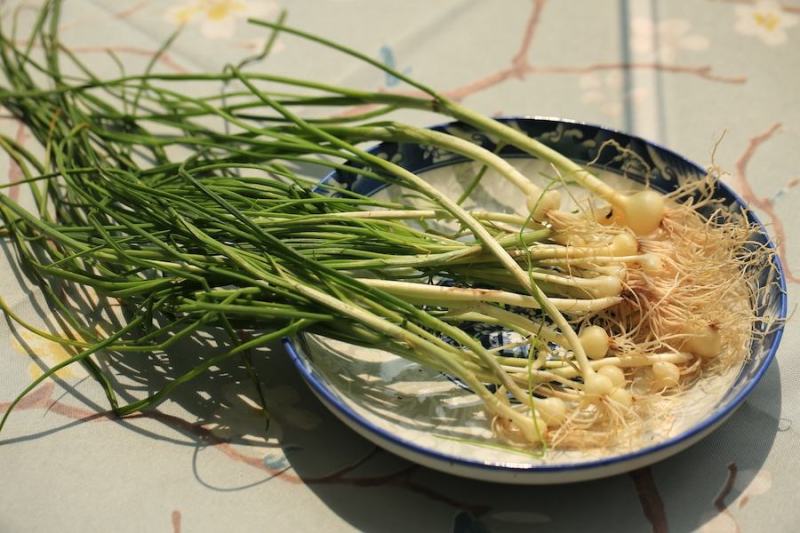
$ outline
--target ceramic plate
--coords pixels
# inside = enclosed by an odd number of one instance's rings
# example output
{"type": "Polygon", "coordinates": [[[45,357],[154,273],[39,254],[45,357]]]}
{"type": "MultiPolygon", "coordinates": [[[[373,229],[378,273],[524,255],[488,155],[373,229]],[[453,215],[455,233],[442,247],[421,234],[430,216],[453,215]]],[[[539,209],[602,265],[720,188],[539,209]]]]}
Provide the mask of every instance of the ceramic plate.
{"type": "MultiPolygon", "coordinates": [[[[753,304],[759,315],[776,325],[751,342],[751,355],[740,367],[719,378],[714,387],[695,386],[680,407],[650,421],[641,444],[633,449],[594,450],[587,452],[548,450],[544,455],[507,446],[493,437],[477,396],[452,377],[415,364],[377,348],[363,348],[309,334],[284,341],[288,352],[311,389],[334,414],[364,437],[398,455],[431,468],[466,477],[500,482],[534,484],[559,483],[592,479],[621,473],[659,461],[692,445],[723,423],[747,397],[774,357],[782,332],[781,324],[786,312],[786,293],[782,270],[776,257],[774,264],[759,273],[759,287],[753,304]]],[[[665,192],[676,189],[682,182],[703,177],[705,170],[664,148],[632,136],[595,126],[553,119],[523,118],[502,120],[578,162],[592,162],[601,178],[629,185],[648,179],[651,186],[665,192]]],[[[461,193],[476,171],[476,165],[452,154],[413,144],[385,143],[372,151],[413,171],[454,197],[461,193]]],[[[523,200],[510,184],[488,173],[471,197],[482,208],[497,211],[515,211],[523,200]]],[[[334,173],[326,178],[362,194],[392,196],[398,192],[381,183],[350,174],[334,173]]],[[[514,149],[506,148],[498,152],[527,175],[534,176],[548,172],[546,165],[514,149]]],[[[498,149],[491,139],[462,124],[454,123],[434,128],[464,137],[492,150],[498,149]]],[[[721,183],[713,195],[734,213],[744,206],[742,199],[721,183]]],[[[772,245],[763,226],[749,211],[746,216],[760,228],[753,241],[772,245]]]]}

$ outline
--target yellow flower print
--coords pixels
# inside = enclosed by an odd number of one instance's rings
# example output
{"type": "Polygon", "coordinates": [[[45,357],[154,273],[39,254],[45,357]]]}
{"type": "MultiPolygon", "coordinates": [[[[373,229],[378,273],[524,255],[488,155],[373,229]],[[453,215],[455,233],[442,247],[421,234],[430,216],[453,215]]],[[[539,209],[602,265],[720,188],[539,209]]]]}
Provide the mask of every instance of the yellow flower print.
{"type": "MultiPolygon", "coordinates": [[[[19,330],[23,345],[17,337],[12,337],[12,346],[21,353],[32,357],[36,360],[29,364],[28,371],[32,379],[36,379],[44,373],[43,368],[50,368],[71,358],[74,354],[58,343],[41,337],[27,330],[19,330]]],[[[75,380],[83,378],[88,375],[86,371],[81,365],[76,363],[65,367],[54,373],[58,377],[65,380],[75,380]]]]}
{"type": "Polygon", "coordinates": [[[655,24],[652,20],[645,18],[634,18],[631,23],[631,44],[635,60],[645,62],[675,63],[681,50],[698,51],[707,49],[709,45],[709,39],[705,36],[692,32],[690,21],[682,19],[664,19],[655,24]]]}
{"type": "Polygon", "coordinates": [[[237,22],[248,17],[268,17],[277,12],[277,6],[275,2],[264,0],[185,0],[180,4],[172,7],[166,13],[166,18],[175,24],[180,25],[199,22],[201,33],[206,37],[212,39],[230,39],[235,35],[237,22]]]}
{"type": "Polygon", "coordinates": [[[736,31],[744,35],[751,35],[759,38],[768,45],[775,46],[785,43],[788,37],[785,29],[797,25],[798,17],[784,12],[780,4],[772,0],[762,0],[752,5],[744,5],[736,6],[737,23],[735,27],[736,31]]]}

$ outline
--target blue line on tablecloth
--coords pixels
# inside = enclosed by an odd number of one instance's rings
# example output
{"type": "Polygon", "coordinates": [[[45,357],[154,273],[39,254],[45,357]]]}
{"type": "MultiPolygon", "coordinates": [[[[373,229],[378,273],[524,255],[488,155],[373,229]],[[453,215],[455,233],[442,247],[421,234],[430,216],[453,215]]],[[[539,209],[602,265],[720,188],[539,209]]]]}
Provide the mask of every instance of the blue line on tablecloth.
{"type": "Polygon", "coordinates": [[[620,37],[621,61],[625,66],[623,69],[623,88],[620,95],[622,102],[623,109],[624,131],[628,133],[634,133],[634,110],[630,96],[632,88],[632,82],[630,69],[629,65],[631,60],[630,47],[630,38],[629,34],[630,14],[628,0],[620,0],[620,37]]]}
{"type": "MultiPolygon", "coordinates": [[[[655,141],[661,144],[668,145],[666,121],[666,109],[664,97],[663,72],[656,68],[655,76],[656,82],[655,86],[656,90],[656,98],[658,121],[658,137],[655,141]]],[[[658,0],[651,0],[652,23],[654,28],[657,28],[660,17],[658,6],[658,0]]],[[[661,48],[660,35],[658,31],[654,31],[653,33],[656,62],[661,56],[661,48]]]]}

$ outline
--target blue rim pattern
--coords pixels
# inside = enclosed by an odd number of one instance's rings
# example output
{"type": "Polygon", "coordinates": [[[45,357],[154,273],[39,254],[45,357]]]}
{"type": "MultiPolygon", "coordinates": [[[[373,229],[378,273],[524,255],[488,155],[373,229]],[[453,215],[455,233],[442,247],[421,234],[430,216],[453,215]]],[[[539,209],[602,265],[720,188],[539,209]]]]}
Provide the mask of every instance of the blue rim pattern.
{"type": "MultiPolygon", "coordinates": [[[[778,326],[765,336],[771,340],[765,356],[749,359],[738,375],[732,389],[740,389],[733,398],[723,397],[710,416],[686,431],[657,444],[635,451],[602,459],[551,465],[515,466],[493,464],[446,454],[420,446],[372,424],[341,402],[306,362],[290,337],[282,341],[293,363],[311,388],[344,416],[365,430],[400,447],[429,458],[474,469],[500,471],[516,474],[590,470],[630,461],[673,448],[721,423],[739,407],[761,379],[776,355],[782,336],[787,310],[787,289],[782,265],[776,253],[773,266],[778,278],[772,279],[767,301],[757,298],[756,306],[762,314],[770,307],[777,312],[778,326]]],[[[498,120],[519,129],[558,150],[576,161],[596,161],[598,167],[623,173],[639,181],[647,180],[656,188],[668,191],[677,187],[681,176],[691,178],[705,175],[705,170],[668,149],[635,136],[589,124],[560,119],[533,117],[513,117],[498,120]],[[608,140],[614,141],[638,157],[627,157],[615,150],[597,150],[608,140]],[[652,172],[643,172],[641,159],[652,172]]],[[[462,162],[464,158],[412,144],[383,143],[370,151],[395,162],[417,173],[462,162]]],[[[748,209],[743,199],[726,185],[720,182],[714,195],[729,206],[746,208],[747,219],[759,229],[758,238],[772,250],[776,248],[759,218],[748,209]]],[[[334,171],[324,178],[323,182],[332,181],[363,194],[373,194],[385,187],[383,183],[334,171]]],[[[498,146],[485,135],[461,123],[454,122],[431,128],[466,137],[493,151],[498,146]]],[[[499,151],[505,157],[529,157],[516,149],[512,148],[499,151]]]]}

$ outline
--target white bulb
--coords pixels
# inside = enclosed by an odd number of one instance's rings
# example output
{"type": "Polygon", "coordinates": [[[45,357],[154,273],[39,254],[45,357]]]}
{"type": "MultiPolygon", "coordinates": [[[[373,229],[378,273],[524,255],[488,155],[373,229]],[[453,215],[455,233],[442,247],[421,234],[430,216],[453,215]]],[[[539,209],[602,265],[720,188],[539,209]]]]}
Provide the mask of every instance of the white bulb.
{"type": "Polygon", "coordinates": [[[613,384],[609,378],[600,374],[592,373],[584,378],[584,391],[587,397],[598,397],[607,395],[614,390],[613,384]]]}
{"type": "Polygon", "coordinates": [[[621,280],[615,276],[607,276],[603,275],[592,279],[592,287],[590,290],[591,295],[596,298],[618,296],[621,294],[623,288],[621,280]]]}
{"type": "Polygon", "coordinates": [[[622,369],[616,366],[612,365],[604,365],[597,370],[598,374],[604,375],[610,379],[614,387],[624,387],[626,383],[626,379],[624,373],[622,369]]]}
{"type": "Polygon", "coordinates": [[[624,216],[626,225],[638,235],[648,235],[658,228],[664,216],[665,208],[665,200],[663,195],[650,189],[646,189],[625,198],[623,205],[624,216]]]}
{"type": "Polygon", "coordinates": [[[559,191],[551,190],[540,194],[538,193],[530,194],[527,198],[527,206],[534,220],[539,221],[544,220],[546,217],[548,212],[559,209],[561,202],[561,196],[559,191]]]}
{"type": "Polygon", "coordinates": [[[621,233],[617,235],[612,239],[611,252],[613,255],[618,257],[623,256],[630,256],[635,255],[638,251],[638,241],[636,237],[627,232],[625,233],[621,233]]]}
{"type": "Polygon", "coordinates": [[[592,359],[601,359],[607,355],[609,347],[609,337],[605,330],[599,326],[588,326],[581,331],[579,335],[579,340],[587,356],[592,359]]]}
{"type": "Polygon", "coordinates": [[[615,388],[609,395],[609,399],[617,403],[626,407],[630,407],[633,402],[633,398],[630,392],[623,388],[615,388]]]}
{"type": "Polygon", "coordinates": [[[663,267],[663,262],[659,256],[654,254],[645,254],[639,261],[640,265],[644,271],[650,274],[655,274],[661,271],[663,267]]]}
{"type": "Polygon", "coordinates": [[[541,417],[538,417],[534,420],[528,420],[525,422],[531,422],[530,426],[526,423],[519,426],[525,437],[529,442],[539,442],[545,439],[547,432],[547,425],[541,417]]]}
{"type": "Polygon", "coordinates": [[[688,338],[684,344],[683,349],[703,358],[711,358],[716,356],[720,353],[722,346],[722,341],[721,336],[718,330],[709,326],[706,326],[688,338]]]}
{"type": "Polygon", "coordinates": [[[657,389],[671,388],[676,386],[679,382],[680,376],[680,370],[678,366],[670,362],[662,361],[652,364],[652,370],[654,377],[654,384],[657,389]]]}
{"type": "Polygon", "coordinates": [[[542,417],[548,426],[558,426],[566,419],[567,411],[565,402],[559,398],[552,397],[535,401],[535,407],[542,417]]]}

